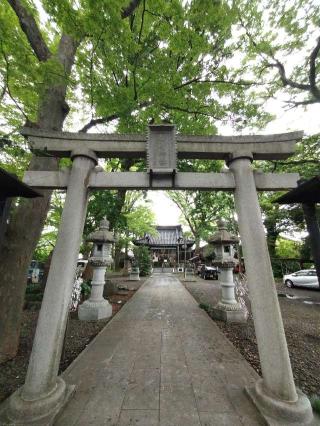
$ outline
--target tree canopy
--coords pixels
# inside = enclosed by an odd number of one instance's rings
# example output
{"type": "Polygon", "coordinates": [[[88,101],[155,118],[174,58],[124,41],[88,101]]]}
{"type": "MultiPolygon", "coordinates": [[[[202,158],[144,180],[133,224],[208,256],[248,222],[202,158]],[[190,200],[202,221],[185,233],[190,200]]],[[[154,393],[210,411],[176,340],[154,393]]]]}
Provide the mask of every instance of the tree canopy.
{"type": "Polygon", "coordinates": [[[259,1],[237,0],[233,3],[238,15],[237,33],[241,42],[242,58],[243,62],[253,77],[259,84],[260,90],[256,90],[256,96],[267,98],[274,96],[277,91],[281,90],[285,95],[285,102],[288,108],[308,105],[320,102],[320,83],[319,66],[320,36],[319,32],[320,16],[320,6],[318,0],[297,0],[289,1],[283,0],[259,1]]]}
{"type": "MultiPolygon", "coordinates": [[[[175,123],[179,132],[191,134],[215,134],[220,122],[235,130],[263,128],[272,117],[265,109],[265,102],[280,90],[287,94],[288,106],[304,106],[319,102],[319,5],[317,0],[268,1],[230,0],[177,0],[152,2],[148,0],[9,0],[0,2],[0,127],[1,165],[22,177],[24,170],[56,170],[71,163],[48,156],[34,157],[18,131],[24,125],[48,130],[144,132],[148,123],[166,120],[175,123]]],[[[49,191],[43,191],[43,198],[34,200],[19,200],[12,211],[9,224],[1,249],[1,255],[9,259],[0,266],[0,273],[6,286],[0,285],[1,300],[8,300],[8,294],[17,288],[16,304],[22,306],[26,272],[51,204],[53,211],[48,222],[59,212],[60,200],[49,191]]],[[[96,225],[97,208],[107,207],[113,228],[130,221],[134,212],[124,212],[127,194],[120,191],[91,196],[88,212],[87,229],[96,225]]],[[[220,215],[222,204],[229,212],[230,198],[186,192],[188,206],[198,206],[188,213],[195,223],[197,238],[203,238],[209,232],[208,219],[201,206],[208,205],[220,215]]],[[[319,139],[315,137],[300,146],[299,164],[280,163],[265,165],[273,170],[292,168],[311,171],[317,159],[312,156],[319,139]],[[306,164],[305,149],[309,150],[310,158],[306,164]]],[[[112,160],[102,167],[127,171],[144,167],[144,162],[122,161],[116,166],[112,160]]],[[[179,168],[207,170],[208,164],[185,162],[179,168]]],[[[17,315],[4,306],[0,311],[15,322],[17,315]]],[[[222,164],[214,163],[211,170],[218,170],[222,164]]]]}

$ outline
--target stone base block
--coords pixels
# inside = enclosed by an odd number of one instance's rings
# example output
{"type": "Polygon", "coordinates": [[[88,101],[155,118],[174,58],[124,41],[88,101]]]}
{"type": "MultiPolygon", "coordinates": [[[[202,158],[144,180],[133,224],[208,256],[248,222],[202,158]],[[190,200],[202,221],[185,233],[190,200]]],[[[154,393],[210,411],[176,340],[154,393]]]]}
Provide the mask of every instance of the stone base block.
{"type": "Polygon", "coordinates": [[[233,310],[229,310],[221,308],[220,309],[219,305],[210,310],[210,313],[213,318],[219,320],[227,322],[245,323],[247,320],[248,316],[247,312],[242,309],[233,310]]]}
{"type": "Polygon", "coordinates": [[[131,273],[130,272],[129,281],[140,281],[140,277],[139,274],[131,273]]]}
{"type": "Polygon", "coordinates": [[[19,389],[6,400],[2,405],[0,411],[0,425],[31,426],[52,426],[57,416],[68,402],[75,390],[75,386],[68,385],[58,376],[56,387],[48,394],[37,399],[29,400],[24,399],[22,393],[23,388],[19,389]]]}
{"type": "Polygon", "coordinates": [[[90,299],[79,306],[78,312],[78,316],[79,320],[88,321],[92,320],[96,320],[108,318],[112,316],[112,307],[110,303],[106,300],[99,302],[91,302],[90,299]]]}
{"type": "Polygon", "coordinates": [[[197,281],[195,277],[191,276],[187,276],[187,277],[182,279],[183,282],[195,282],[197,281]]]}
{"type": "Polygon", "coordinates": [[[309,426],[318,424],[312,413],[312,409],[309,399],[297,388],[298,398],[297,402],[289,402],[277,399],[272,397],[265,392],[262,379],[259,379],[254,387],[247,387],[246,392],[265,420],[268,426],[284,426],[288,425],[293,426],[309,426]]]}

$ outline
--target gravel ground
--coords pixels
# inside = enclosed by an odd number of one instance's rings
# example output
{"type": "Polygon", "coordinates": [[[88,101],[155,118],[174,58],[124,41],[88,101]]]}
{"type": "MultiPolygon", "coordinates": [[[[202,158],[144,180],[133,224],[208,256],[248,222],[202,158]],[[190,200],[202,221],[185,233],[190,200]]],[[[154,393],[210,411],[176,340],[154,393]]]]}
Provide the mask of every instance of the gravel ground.
{"type": "MultiPolygon", "coordinates": [[[[290,356],[296,385],[302,389],[309,396],[320,395],[320,377],[319,370],[320,348],[320,304],[306,304],[302,300],[320,302],[320,292],[307,289],[287,289],[281,283],[277,283],[278,294],[283,293],[302,297],[302,299],[290,299],[280,296],[279,299],[290,356]]],[[[250,318],[246,325],[234,324],[227,324],[220,321],[215,321],[221,330],[238,349],[241,353],[259,374],[261,374],[259,358],[253,322],[250,318]]],[[[196,282],[188,282],[184,283],[186,287],[197,301],[206,305],[213,305],[218,301],[220,289],[218,281],[205,281],[198,277],[196,282]]]]}
{"type": "MultiPolygon", "coordinates": [[[[38,316],[39,311],[25,309],[23,312],[20,342],[18,352],[15,358],[0,365],[0,401],[4,400],[8,396],[24,383],[26,373],[38,316]]],[[[109,319],[94,321],[79,321],[77,318],[77,313],[72,313],[69,318],[66,335],[65,346],[60,365],[60,372],[64,371],[71,363],[100,331],[108,323],[109,319]]],[[[126,278],[120,277],[111,278],[112,282],[115,286],[119,285],[129,290],[121,290],[114,294],[108,297],[113,307],[113,316],[130,299],[135,292],[143,283],[144,279],[138,282],[132,282],[126,281],[126,278]]]]}

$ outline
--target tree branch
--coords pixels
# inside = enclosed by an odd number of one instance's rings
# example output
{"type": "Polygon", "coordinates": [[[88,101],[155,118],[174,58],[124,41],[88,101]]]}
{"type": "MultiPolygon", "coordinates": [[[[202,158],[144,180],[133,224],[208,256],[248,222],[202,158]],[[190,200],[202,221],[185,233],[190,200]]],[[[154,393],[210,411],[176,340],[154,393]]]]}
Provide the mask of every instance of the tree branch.
{"type": "Polygon", "coordinates": [[[267,67],[273,67],[278,69],[281,81],[284,87],[287,86],[305,91],[309,91],[311,89],[311,85],[303,84],[295,82],[287,77],[286,74],[284,66],[281,62],[276,59],[275,58],[275,63],[268,63],[267,67]]]}
{"type": "Polygon", "coordinates": [[[214,80],[206,79],[200,79],[197,77],[173,87],[175,89],[173,90],[178,90],[186,86],[193,84],[201,84],[205,83],[218,84],[227,84],[239,86],[246,86],[261,85],[265,85],[265,83],[261,83],[246,81],[234,81],[222,80],[218,80],[212,79],[214,80]]]}
{"type": "Polygon", "coordinates": [[[166,109],[171,110],[176,110],[182,112],[184,112],[190,114],[198,115],[202,115],[218,119],[218,118],[207,112],[205,112],[198,110],[190,110],[190,109],[177,106],[170,105],[166,104],[162,104],[161,106],[166,109]]]}
{"type": "Polygon", "coordinates": [[[141,24],[138,38],[138,42],[139,44],[141,43],[141,39],[143,30],[144,22],[144,17],[146,9],[146,7],[145,0],[143,0],[143,9],[141,19],[141,24]]]}
{"type": "Polygon", "coordinates": [[[319,100],[317,99],[308,99],[310,100],[298,101],[294,101],[288,100],[290,101],[284,101],[288,104],[291,104],[292,107],[287,109],[291,109],[297,106],[303,106],[312,104],[319,103],[319,100]]]}
{"type": "Polygon", "coordinates": [[[310,56],[310,65],[309,76],[310,90],[313,96],[319,101],[320,101],[320,91],[316,84],[316,59],[319,53],[320,49],[320,36],[317,40],[317,43],[310,56]]]}
{"type": "Polygon", "coordinates": [[[31,122],[30,121],[23,109],[18,102],[14,97],[11,92],[9,84],[9,60],[3,48],[2,44],[1,43],[3,57],[6,64],[6,78],[3,96],[4,96],[6,92],[12,101],[13,101],[17,108],[21,113],[23,115],[27,122],[31,122]]]}
{"type": "MultiPolygon", "coordinates": [[[[115,113],[104,117],[93,119],[92,119],[84,126],[78,132],[85,133],[91,128],[99,124],[105,124],[117,119],[120,117],[120,113],[115,113]]],[[[145,101],[137,105],[137,109],[141,109],[148,106],[153,102],[150,101],[145,101]]]]}
{"type": "Polygon", "coordinates": [[[46,62],[51,55],[51,53],[42,36],[42,35],[34,18],[21,3],[20,0],[7,0],[17,16],[22,30],[25,34],[28,40],[30,45],[39,61],[46,62]]]}
{"type": "Polygon", "coordinates": [[[84,126],[78,132],[85,133],[91,128],[99,124],[105,124],[117,119],[120,116],[117,114],[111,114],[111,115],[99,118],[93,119],[93,118],[84,126]]]}
{"type": "Polygon", "coordinates": [[[142,0],[131,0],[128,6],[124,8],[122,8],[121,15],[122,19],[124,19],[132,15],[137,7],[138,7],[141,1],[142,0]]]}
{"type": "Polygon", "coordinates": [[[0,101],[1,103],[7,91],[8,86],[9,82],[9,63],[5,53],[4,48],[2,42],[1,43],[1,50],[6,64],[5,71],[5,75],[3,78],[4,82],[0,97],[0,101]]]}

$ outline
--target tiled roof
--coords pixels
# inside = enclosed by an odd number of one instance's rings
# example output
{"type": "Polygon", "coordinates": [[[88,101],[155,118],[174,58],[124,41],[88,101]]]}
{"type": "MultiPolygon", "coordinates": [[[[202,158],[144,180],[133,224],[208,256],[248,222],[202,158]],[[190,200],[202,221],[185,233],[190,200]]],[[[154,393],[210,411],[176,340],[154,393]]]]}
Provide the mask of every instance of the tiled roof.
{"type": "MultiPolygon", "coordinates": [[[[176,246],[178,243],[178,239],[183,236],[182,229],[181,225],[174,226],[156,226],[157,235],[144,235],[146,236],[133,242],[137,245],[143,245],[141,244],[152,246],[176,246]]],[[[190,240],[187,240],[188,247],[194,244],[194,241],[190,240]]],[[[179,244],[182,244],[181,240],[179,244]]]]}

